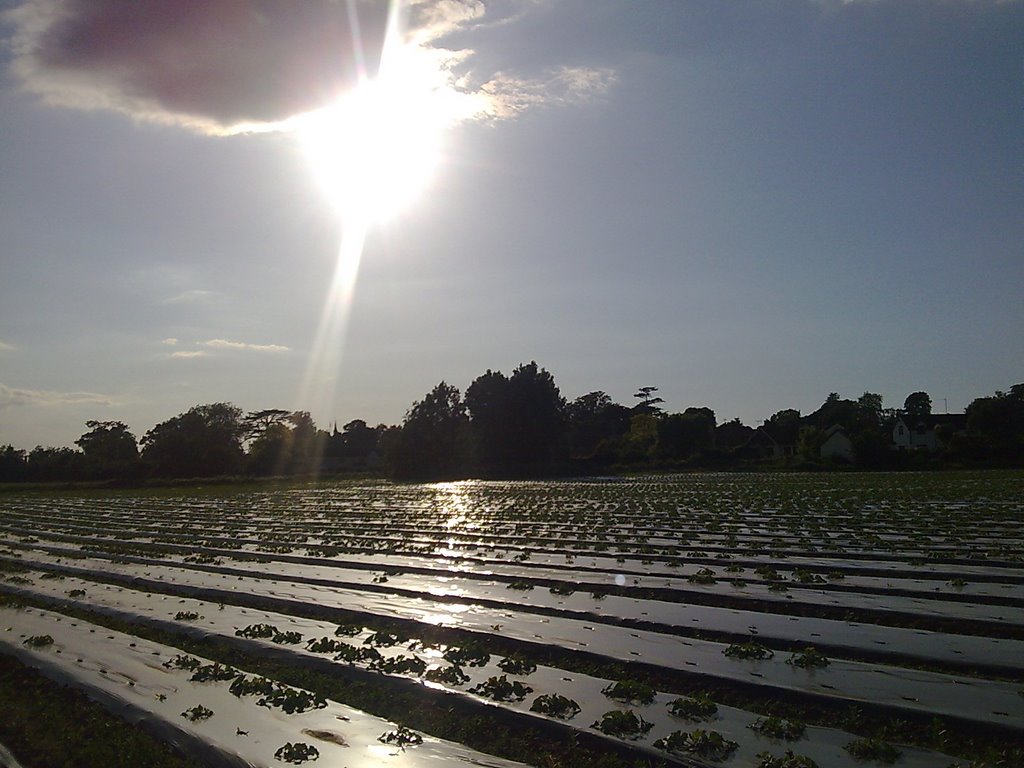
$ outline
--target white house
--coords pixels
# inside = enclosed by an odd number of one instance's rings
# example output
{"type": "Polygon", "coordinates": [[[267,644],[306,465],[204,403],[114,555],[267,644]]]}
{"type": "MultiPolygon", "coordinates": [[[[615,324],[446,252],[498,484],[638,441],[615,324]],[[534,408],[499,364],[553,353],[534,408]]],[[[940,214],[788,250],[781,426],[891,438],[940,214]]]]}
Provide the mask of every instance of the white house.
{"type": "Polygon", "coordinates": [[[825,439],[820,448],[820,456],[824,459],[836,459],[850,462],[854,461],[854,446],[840,425],[836,424],[825,431],[825,439]]]}
{"type": "Polygon", "coordinates": [[[894,449],[938,451],[943,447],[943,443],[937,432],[944,431],[948,434],[966,433],[966,414],[935,414],[914,418],[902,414],[896,421],[893,427],[892,440],[894,449]]]}

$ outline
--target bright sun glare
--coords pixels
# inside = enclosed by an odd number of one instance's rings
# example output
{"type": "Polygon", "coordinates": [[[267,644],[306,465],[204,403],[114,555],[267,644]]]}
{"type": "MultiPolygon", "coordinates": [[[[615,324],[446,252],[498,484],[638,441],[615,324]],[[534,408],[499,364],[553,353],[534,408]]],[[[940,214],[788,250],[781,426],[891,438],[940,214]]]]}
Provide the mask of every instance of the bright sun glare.
{"type": "Polygon", "coordinates": [[[304,117],[299,126],[299,137],[318,182],[343,217],[352,218],[367,225],[389,219],[416,199],[427,185],[439,162],[442,133],[450,121],[445,98],[412,64],[412,56],[393,51],[383,63],[378,78],[366,80],[334,104],[304,117]]]}

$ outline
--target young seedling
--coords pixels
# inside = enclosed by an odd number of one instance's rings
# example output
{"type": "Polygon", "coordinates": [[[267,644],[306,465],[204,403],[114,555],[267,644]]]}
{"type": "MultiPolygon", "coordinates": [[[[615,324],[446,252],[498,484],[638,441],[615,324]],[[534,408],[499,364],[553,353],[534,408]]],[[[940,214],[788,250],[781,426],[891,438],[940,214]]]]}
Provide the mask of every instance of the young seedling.
{"type": "Polygon", "coordinates": [[[23,644],[31,648],[41,648],[49,646],[54,643],[54,639],[49,635],[34,635],[36,636],[31,636],[24,641],[23,644]]]}
{"type": "Polygon", "coordinates": [[[690,697],[677,698],[668,704],[669,710],[673,716],[688,720],[695,721],[707,720],[715,716],[718,710],[717,704],[710,699],[707,693],[700,693],[690,697]]]}
{"type": "Polygon", "coordinates": [[[830,663],[829,659],[823,654],[813,647],[809,646],[800,651],[792,654],[786,661],[787,664],[806,669],[818,669],[827,667],[830,663]]]}
{"type": "Polygon", "coordinates": [[[429,670],[424,675],[426,680],[451,686],[456,687],[460,686],[469,681],[470,677],[464,673],[460,666],[452,665],[447,667],[441,667],[429,670]]]}
{"type": "Polygon", "coordinates": [[[610,736],[627,739],[637,739],[651,730],[653,723],[648,722],[631,710],[612,710],[603,714],[600,720],[590,726],[610,736]]]}
{"type": "Polygon", "coordinates": [[[731,645],[723,651],[724,655],[731,658],[761,660],[768,659],[774,656],[774,652],[759,643],[755,641],[749,641],[744,643],[731,645]]]}
{"type": "Polygon", "coordinates": [[[538,712],[559,719],[567,720],[571,719],[581,711],[579,704],[573,700],[557,694],[546,694],[538,697],[530,707],[531,711],[538,712]]]}
{"type": "Polygon", "coordinates": [[[387,744],[394,744],[403,749],[408,746],[415,746],[423,743],[423,737],[417,733],[404,726],[400,726],[394,731],[387,731],[378,738],[379,742],[387,744]]]}
{"type": "Polygon", "coordinates": [[[508,674],[516,675],[527,676],[536,671],[537,667],[536,663],[517,654],[511,654],[498,662],[498,667],[508,674]]]}
{"type": "Polygon", "coordinates": [[[208,719],[214,715],[213,711],[201,705],[197,705],[182,712],[181,716],[192,722],[198,722],[208,719]]]}
{"type": "Polygon", "coordinates": [[[240,630],[235,630],[235,635],[238,636],[253,639],[268,639],[273,637],[279,631],[272,625],[264,623],[250,625],[240,630]]]}
{"type": "Polygon", "coordinates": [[[653,703],[655,696],[655,691],[652,686],[642,682],[626,679],[609,685],[601,690],[604,695],[615,700],[635,705],[653,703]]]}
{"type": "Polygon", "coordinates": [[[712,761],[718,761],[725,760],[739,746],[736,742],[725,739],[718,731],[707,731],[698,729],[691,732],[675,731],[668,736],[654,741],[654,747],[672,753],[688,753],[712,761]]]}
{"type": "Polygon", "coordinates": [[[489,677],[486,681],[470,689],[470,692],[499,701],[523,701],[528,694],[533,692],[532,687],[524,685],[518,681],[509,681],[506,675],[489,677]]]}
{"type": "Polygon", "coordinates": [[[194,621],[200,619],[201,617],[198,613],[189,611],[179,611],[174,615],[175,620],[180,621],[194,621]]]}
{"type": "Polygon", "coordinates": [[[274,755],[275,759],[292,764],[300,764],[307,761],[312,761],[318,759],[319,755],[319,751],[313,746],[303,743],[294,743],[288,742],[276,751],[274,755]]]}
{"type": "Polygon", "coordinates": [[[443,655],[443,658],[453,664],[460,666],[482,667],[490,661],[490,654],[482,649],[472,646],[458,647],[457,645],[447,648],[443,655]]]}
{"type": "Polygon", "coordinates": [[[788,741],[796,740],[802,737],[806,731],[806,727],[804,723],[773,716],[765,718],[759,718],[749,727],[756,732],[770,738],[788,741]]]}

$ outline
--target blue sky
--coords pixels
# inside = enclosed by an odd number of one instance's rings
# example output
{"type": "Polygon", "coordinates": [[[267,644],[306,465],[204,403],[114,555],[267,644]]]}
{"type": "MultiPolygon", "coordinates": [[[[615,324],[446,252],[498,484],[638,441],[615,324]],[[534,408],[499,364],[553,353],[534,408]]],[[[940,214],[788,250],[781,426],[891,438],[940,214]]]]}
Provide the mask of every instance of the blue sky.
{"type": "MultiPolygon", "coordinates": [[[[71,445],[89,419],[125,421],[137,435],[196,404],[228,400],[247,410],[276,407],[309,410],[321,426],[356,418],[393,424],[441,378],[464,389],[479,373],[534,360],[551,371],[568,399],[599,388],[626,404],[640,385],[657,385],[670,411],[700,405],[755,425],[782,407],[813,411],[832,390],[850,398],[874,390],[893,408],[914,390],[928,390],[937,409],[961,410],[973,399],[1024,381],[1024,173],[1024,2],[976,0],[778,0],[736,1],[492,0],[408,7],[402,33],[425,53],[462,52],[437,66],[445,88],[477,106],[440,131],[442,154],[426,186],[410,204],[369,227],[351,296],[331,295],[340,244],[355,228],[325,194],[293,130],[238,131],[230,120],[280,121],[350,87],[347,74],[325,76],[330,86],[301,88],[327,66],[307,55],[296,80],[281,84],[275,75],[325,27],[321,21],[276,24],[282,4],[211,0],[206,8],[224,7],[206,38],[171,12],[133,19],[118,0],[92,0],[91,12],[125,34],[92,42],[79,0],[64,4],[4,1],[0,143],[0,445],[71,445]],[[230,46],[238,13],[257,6],[273,44],[230,46]],[[221,51],[204,73],[166,79],[169,54],[204,59],[203,44],[221,51]],[[317,347],[317,329],[331,301],[345,322],[317,347]]],[[[363,32],[371,38],[383,5],[367,4],[363,32]]],[[[311,4],[329,17],[341,6],[311,4]]]]}

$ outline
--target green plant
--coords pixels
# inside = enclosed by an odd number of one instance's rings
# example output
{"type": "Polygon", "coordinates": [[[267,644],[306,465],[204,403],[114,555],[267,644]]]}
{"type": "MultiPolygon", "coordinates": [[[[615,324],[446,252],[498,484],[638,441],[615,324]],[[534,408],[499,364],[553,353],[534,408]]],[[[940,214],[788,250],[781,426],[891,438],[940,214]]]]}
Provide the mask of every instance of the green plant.
{"type": "Polygon", "coordinates": [[[274,636],[279,631],[272,625],[264,623],[250,625],[242,629],[235,631],[235,635],[238,636],[253,639],[268,639],[274,636]]]}
{"type": "Polygon", "coordinates": [[[716,583],[716,574],[714,570],[705,567],[700,569],[695,573],[688,577],[688,582],[701,585],[710,585],[716,583]]]}
{"type": "Polygon", "coordinates": [[[546,694],[537,697],[531,705],[530,710],[564,720],[571,719],[581,711],[579,704],[573,700],[557,694],[546,694]]]}
{"type": "Polygon", "coordinates": [[[312,761],[318,759],[319,755],[319,751],[313,746],[303,743],[294,743],[288,742],[276,751],[274,755],[275,759],[294,764],[300,764],[306,761],[312,761]]]}
{"type": "Polygon", "coordinates": [[[764,660],[774,656],[774,652],[754,640],[748,642],[737,644],[732,644],[723,651],[724,655],[730,658],[764,660]]]}
{"type": "Polygon", "coordinates": [[[349,644],[326,637],[316,639],[311,639],[306,642],[307,650],[314,653],[337,653],[341,651],[346,647],[352,647],[349,644]]]}
{"type": "Polygon", "coordinates": [[[417,675],[422,675],[426,670],[426,663],[418,657],[407,657],[404,655],[400,655],[390,658],[381,658],[373,661],[369,666],[370,670],[393,674],[410,673],[417,675]]]}
{"type": "Polygon", "coordinates": [[[162,665],[164,667],[170,669],[183,669],[193,671],[202,666],[202,661],[191,656],[179,654],[162,665]]]}
{"type": "Polygon", "coordinates": [[[529,591],[534,588],[533,584],[523,580],[515,580],[508,583],[505,588],[522,591],[529,591]]]}
{"type": "Polygon", "coordinates": [[[600,720],[590,726],[608,735],[621,738],[636,739],[650,731],[653,725],[631,710],[612,710],[603,714],[600,720]]]}
{"type": "Polygon", "coordinates": [[[443,658],[453,664],[460,666],[464,666],[480,667],[486,665],[490,660],[490,654],[481,648],[471,645],[461,647],[455,646],[447,648],[443,654],[443,658]]]}
{"type": "Polygon", "coordinates": [[[274,687],[273,691],[256,702],[260,706],[281,708],[286,714],[301,713],[313,709],[320,709],[326,707],[326,700],[321,696],[302,690],[282,685],[274,687]]]}
{"type": "Polygon", "coordinates": [[[180,611],[175,614],[174,619],[178,621],[194,621],[200,619],[201,617],[198,613],[189,611],[180,611]]]}
{"type": "Polygon", "coordinates": [[[363,629],[360,625],[354,624],[342,624],[337,627],[334,634],[337,636],[342,636],[353,637],[362,633],[363,629]]]}
{"type": "Polygon", "coordinates": [[[670,713],[674,716],[689,720],[696,721],[709,719],[717,713],[718,709],[717,704],[710,699],[707,693],[699,693],[689,697],[681,697],[670,702],[668,706],[670,713]]]}
{"type": "Polygon", "coordinates": [[[809,646],[800,651],[792,654],[786,661],[787,664],[798,667],[808,669],[815,669],[828,667],[830,663],[829,659],[823,654],[813,647],[809,646]]]}
{"type": "Polygon", "coordinates": [[[452,665],[447,667],[441,667],[429,670],[424,675],[425,679],[429,681],[452,686],[460,686],[469,681],[470,677],[464,673],[460,667],[456,665],[452,665]]]}
{"type": "Polygon", "coordinates": [[[770,738],[791,741],[801,738],[806,730],[806,725],[802,722],[790,720],[774,716],[759,718],[749,726],[752,730],[770,738]]]}
{"type": "Polygon", "coordinates": [[[860,739],[850,742],[843,747],[857,760],[875,760],[888,764],[895,762],[900,757],[901,752],[891,744],[877,737],[860,739]]]}
{"type": "Polygon", "coordinates": [[[536,663],[517,654],[510,654],[497,663],[501,670],[509,674],[527,676],[536,671],[537,667],[536,663]]]}
{"type": "Polygon", "coordinates": [[[293,645],[301,643],[302,639],[301,633],[294,631],[286,631],[284,632],[277,632],[270,638],[273,643],[278,644],[288,644],[293,645]]]}
{"type": "Polygon", "coordinates": [[[181,716],[192,722],[202,721],[208,719],[214,715],[213,711],[201,705],[197,705],[188,709],[181,713],[181,716]]]}
{"type": "Polygon", "coordinates": [[[781,756],[776,756],[766,751],[757,754],[756,759],[760,761],[757,763],[756,768],[818,768],[818,764],[813,760],[806,756],[794,754],[792,750],[787,750],[785,754],[781,756]]]}
{"type": "Polygon", "coordinates": [[[653,702],[655,697],[655,691],[653,687],[645,683],[629,679],[618,681],[605,687],[601,692],[606,696],[615,700],[633,704],[649,704],[653,702]]]}
{"type": "Polygon", "coordinates": [[[272,680],[264,677],[249,677],[243,674],[236,677],[231,684],[229,688],[229,692],[237,697],[252,695],[256,695],[267,696],[272,694],[279,685],[272,680]]]}
{"type": "Polygon", "coordinates": [[[378,738],[379,742],[387,744],[395,744],[403,749],[407,746],[415,746],[423,743],[423,737],[417,733],[404,726],[400,725],[395,731],[387,731],[378,738]]]}
{"type": "Polygon", "coordinates": [[[86,593],[84,589],[72,589],[67,593],[70,598],[77,598],[84,597],[86,593]]]}
{"type": "Polygon", "coordinates": [[[654,741],[654,747],[672,753],[686,752],[713,761],[725,760],[739,746],[736,742],[725,739],[718,731],[707,731],[698,729],[690,732],[675,731],[668,736],[654,741]]]}
{"type": "Polygon", "coordinates": [[[32,648],[41,648],[49,646],[55,642],[51,635],[35,635],[27,638],[22,644],[32,648]]]}
{"type": "Polygon", "coordinates": [[[549,587],[549,593],[560,596],[567,596],[575,593],[575,589],[566,585],[556,585],[549,587]]]}
{"type": "Polygon", "coordinates": [[[525,685],[518,681],[509,681],[506,675],[489,677],[487,681],[471,688],[469,692],[499,701],[522,701],[528,694],[533,692],[532,687],[525,685]]]}
{"type": "Polygon", "coordinates": [[[214,663],[200,666],[195,669],[189,680],[199,682],[223,681],[233,679],[239,675],[239,671],[216,662],[214,663]]]}

